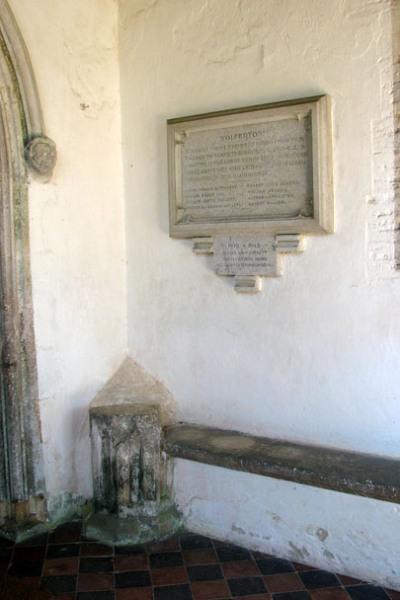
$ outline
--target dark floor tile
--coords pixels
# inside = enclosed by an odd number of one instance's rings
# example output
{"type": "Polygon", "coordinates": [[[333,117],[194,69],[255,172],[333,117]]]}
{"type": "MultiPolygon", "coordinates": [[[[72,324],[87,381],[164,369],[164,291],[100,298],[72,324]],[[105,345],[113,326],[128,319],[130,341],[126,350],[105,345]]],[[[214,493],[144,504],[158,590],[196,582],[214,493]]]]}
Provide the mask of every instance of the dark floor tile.
{"type": "Polygon", "coordinates": [[[80,545],[77,543],[73,544],[65,544],[49,545],[47,548],[47,558],[60,558],[75,557],[79,556],[80,549],[80,545]]]}
{"type": "Polygon", "coordinates": [[[48,577],[42,578],[42,584],[43,588],[48,589],[52,592],[56,594],[67,593],[74,593],[76,589],[77,575],[67,575],[69,576],[64,576],[48,577]]]}
{"type": "Polygon", "coordinates": [[[32,560],[40,560],[44,559],[46,553],[47,547],[46,545],[27,547],[15,547],[13,555],[13,562],[19,561],[32,560]]]}
{"type": "Polygon", "coordinates": [[[43,533],[27,539],[23,541],[16,544],[16,547],[24,547],[39,546],[46,545],[48,542],[48,533],[43,533]]]}
{"type": "Polygon", "coordinates": [[[7,538],[3,537],[0,536],[0,549],[5,548],[11,548],[15,546],[15,542],[7,538]]]}
{"type": "Polygon", "coordinates": [[[31,577],[24,577],[20,579],[19,578],[19,583],[23,585],[25,587],[23,588],[39,589],[41,586],[41,581],[42,581],[40,576],[33,576],[31,577]]]}
{"type": "Polygon", "coordinates": [[[87,558],[81,558],[80,560],[79,573],[89,573],[108,572],[113,571],[113,559],[109,557],[91,557],[87,558]]]}
{"type": "Polygon", "coordinates": [[[192,594],[189,585],[185,584],[181,585],[177,585],[158,587],[154,587],[154,600],[192,600],[192,594]]]}
{"type": "Polygon", "coordinates": [[[0,560],[0,576],[1,576],[8,571],[9,566],[9,562],[1,562],[0,560]]]}
{"type": "Polygon", "coordinates": [[[138,544],[136,545],[131,545],[115,546],[115,555],[129,555],[134,554],[143,553],[147,550],[143,544],[138,544]]]}
{"type": "Polygon", "coordinates": [[[300,591],[298,592],[292,592],[273,594],[273,600],[311,600],[311,598],[307,591],[300,591]]]}
{"type": "Polygon", "coordinates": [[[215,548],[222,547],[227,547],[233,544],[226,540],[219,540],[213,539],[212,542],[215,548]]]}
{"type": "Polygon", "coordinates": [[[313,571],[304,571],[299,573],[299,576],[307,589],[324,588],[338,586],[340,586],[340,582],[334,574],[323,570],[315,570],[313,571]]]}
{"type": "Polygon", "coordinates": [[[9,563],[11,559],[13,551],[13,548],[0,548],[0,563],[9,563]]]}
{"type": "Polygon", "coordinates": [[[208,548],[206,549],[183,550],[182,554],[186,565],[193,565],[212,564],[218,562],[218,558],[213,548],[208,548]]]}
{"type": "Polygon", "coordinates": [[[234,561],[230,562],[222,563],[222,567],[223,573],[226,578],[243,577],[255,576],[259,576],[260,572],[256,563],[252,560],[241,560],[239,561],[234,561]]]}
{"type": "Polygon", "coordinates": [[[165,553],[158,553],[150,555],[150,566],[155,569],[182,566],[183,562],[182,554],[179,552],[167,552],[165,553]]]}
{"type": "Polygon", "coordinates": [[[188,577],[186,569],[183,567],[172,567],[174,568],[156,569],[151,570],[151,578],[154,586],[168,585],[173,584],[182,584],[188,582],[188,577]]]}
{"type": "Polygon", "coordinates": [[[383,588],[372,585],[366,584],[362,584],[364,585],[349,586],[345,588],[352,600],[387,600],[390,598],[386,593],[383,588]]]}
{"type": "Polygon", "coordinates": [[[146,551],[150,554],[167,552],[172,551],[181,551],[180,537],[176,536],[159,542],[151,543],[146,545],[146,551]]]}
{"type": "Polygon", "coordinates": [[[42,573],[43,564],[43,560],[31,560],[29,561],[21,561],[13,563],[12,564],[9,569],[9,574],[13,576],[21,577],[25,577],[40,576],[42,573]]]}
{"type": "Polygon", "coordinates": [[[151,586],[151,581],[150,574],[148,570],[144,571],[139,571],[119,573],[115,574],[115,587],[117,588],[140,587],[151,586]]]}
{"type": "Polygon", "coordinates": [[[114,552],[112,547],[104,544],[93,542],[85,542],[80,544],[80,555],[83,557],[106,556],[111,556],[114,552]]]}
{"type": "Polygon", "coordinates": [[[223,579],[223,576],[220,565],[216,564],[214,565],[210,565],[188,566],[187,569],[188,575],[191,582],[198,581],[202,581],[223,579]]]}
{"type": "Polygon", "coordinates": [[[129,588],[119,589],[115,590],[116,597],[115,595],[116,600],[153,600],[153,587],[143,587],[141,588],[129,588]]]}
{"type": "Polygon", "coordinates": [[[363,583],[365,583],[356,578],[351,577],[343,575],[336,575],[343,586],[357,585],[363,583]]]}
{"type": "Polygon", "coordinates": [[[49,535],[49,544],[60,544],[77,542],[81,541],[81,523],[77,521],[66,524],[59,527],[52,531],[49,535]]]}
{"type": "MultiPolygon", "coordinates": [[[[76,596],[76,600],[114,600],[115,596],[114,591],[109,590],[107,591],[100,591],[82,592],[78,592],[76,596]]],[[[132,596],[132,600],[135,598],[132,596]]]]}
{"type": "Polygon", "coordinates": [[[126,571],[147,570],[149,566],[149,559],[147,554],[136,554],[132,555],[124,555],[118,556],[113,559],[114,567],[114,571],[119,572],[126,571]]]}
{"type": "Polygon", "coordinates": [[[273,557],[270,554],[259,551],[251,551],[251,553],[254,559],[258,559],[269,558],[273,557]]]}
{"type": "Polygon", "coordinates": [[[195,534],[185,534],[181,536],[181,546],[182,550],[212,548],[212,542],[210,538],[195,534]]]}
{"type": "Polygon", "coordinates": [[[234,546],[229,546],[225,547],[220,547],[216,549],[219,558],[221,562],[233,561],[244,560],[249,560],[252,558],[250,552],[242,548],[234,546]]]}
{"type": "Polygon", "coordinates": [[[231,597],[229,589],[226,580],[217,580],[219,581],[214,581],[192,582],[191,587],[194,600],[210,600],[227,598],[231,597]]]}
{"type": "Polygon", "coordinates": [[[261,577],[247,577],[243,578],[228,579],[227,582],[233,597],[254,594],[259,594],[267,592],[267,590],[263,580],[261,577]]]}
{"type": "Polygon", "coordinates": [[[271,575],[285,573],[294,572],[295,570],[291,562],[287,560],[276,558],[266,558],[262,559],[257,559],[256,562],[260,570],[263,575],[271,575]]]}

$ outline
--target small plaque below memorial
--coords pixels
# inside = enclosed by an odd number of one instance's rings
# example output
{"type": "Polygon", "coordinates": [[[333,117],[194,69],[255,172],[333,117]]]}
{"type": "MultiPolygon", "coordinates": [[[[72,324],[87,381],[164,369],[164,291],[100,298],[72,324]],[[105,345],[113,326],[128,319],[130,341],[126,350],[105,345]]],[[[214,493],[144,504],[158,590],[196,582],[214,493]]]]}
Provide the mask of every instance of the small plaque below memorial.
{"type": "Polygon", "coordinates": [[[279,257],[274,247],[274,239],[262,236],[217,236],[214,240],[214,267],[217,275],[245,276],[266,276],[273,277],[279,275],[279,257]]]}

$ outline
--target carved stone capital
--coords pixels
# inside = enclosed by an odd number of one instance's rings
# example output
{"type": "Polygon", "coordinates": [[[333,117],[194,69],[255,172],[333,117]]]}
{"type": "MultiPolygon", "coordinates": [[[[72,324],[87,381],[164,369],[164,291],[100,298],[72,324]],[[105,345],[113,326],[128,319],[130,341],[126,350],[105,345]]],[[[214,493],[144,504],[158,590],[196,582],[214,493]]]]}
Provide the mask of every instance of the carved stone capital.
{"type": "Polygon", "coordinates": [[[25,147],[25,156],[28,166],[35,177],[42,180],[48,180],[51,176],[56,163],[57,155],[56,145],[51,139],[45,136],[39,136],[32,139],[25,147]]]}

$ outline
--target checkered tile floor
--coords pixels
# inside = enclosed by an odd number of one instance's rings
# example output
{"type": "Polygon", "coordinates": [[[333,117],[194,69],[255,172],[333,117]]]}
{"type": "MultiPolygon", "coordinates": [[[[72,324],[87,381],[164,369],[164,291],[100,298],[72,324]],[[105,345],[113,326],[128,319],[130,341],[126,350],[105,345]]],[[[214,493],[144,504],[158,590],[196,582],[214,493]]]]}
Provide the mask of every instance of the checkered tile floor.
{"type": "Polygon", "coordinates": [[[400,600],[400,592],[391,591],[350,578],[256,552],[251,552],[228,543],[219,542],[194,534],[184,534],[160,543],[143,546],[112,547],[84,538],[81,534],[81,522],[71,522],[47,534],[17,545],[0,538],[0,568],[19,578],[33,588],[45,588],[53,592],[59,600],[191,600],[234,599],[259,600],[400,600]]]}

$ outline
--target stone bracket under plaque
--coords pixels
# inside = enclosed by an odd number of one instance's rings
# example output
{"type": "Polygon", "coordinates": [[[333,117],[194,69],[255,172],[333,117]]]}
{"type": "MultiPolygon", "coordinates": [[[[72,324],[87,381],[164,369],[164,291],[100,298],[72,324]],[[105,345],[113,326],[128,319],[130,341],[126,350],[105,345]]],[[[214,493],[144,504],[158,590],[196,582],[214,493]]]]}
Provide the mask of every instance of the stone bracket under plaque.
{"type": "Polygon", "coordinates": [[[301,253],[303,249],[303,236],[296,234],[278,234],[273,237],[269,236],[239,235],[222,236],[198,238],[193,239],[193,252],[197,254],[213,254],[214,269],[217,275],[235,276],[235,291],[242,293],[256,293],[262,291],[262,277],[276,277],[281,275],[281,267],[280,254],[301,253]]]}
{"type": "Polygon", "coordinates": [[[235,276],[235,291],[239,293],[256,293],[262,291],[262,280],[260,276],[235,276]]]}
{"type": "Polygon", "coordinates": [[[275,248],[277,252],[284,253],[299,253],[303,252],[304,248],[304,240],[303,236],[296,234],[279,234],[275,236],[275,248]]]}
{"type": "Polygon", "coordinates": [[[193,252],[196,254],[214,254],[214,248],[213,244],[214,242],[212,237],[206,237],[202,238],[193,238],[193,252]]]}

